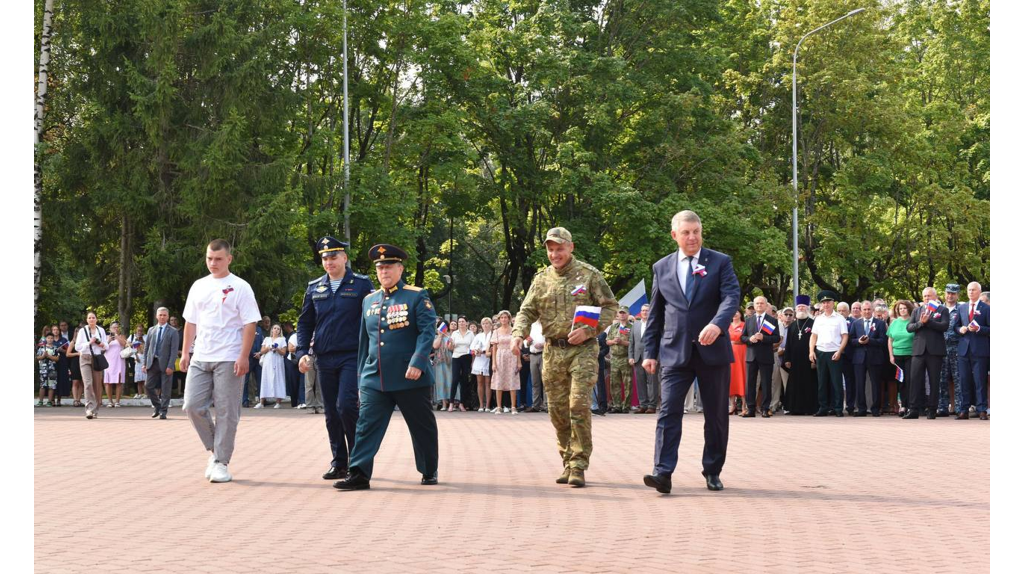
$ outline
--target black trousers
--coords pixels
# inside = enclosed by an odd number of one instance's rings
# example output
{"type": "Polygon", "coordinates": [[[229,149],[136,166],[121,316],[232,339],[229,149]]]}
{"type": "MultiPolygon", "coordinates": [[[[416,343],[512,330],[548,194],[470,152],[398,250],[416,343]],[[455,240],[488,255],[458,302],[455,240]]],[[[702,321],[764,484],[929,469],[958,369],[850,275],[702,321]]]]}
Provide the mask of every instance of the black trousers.
{"type": "Polygon", "coordinates": [[[751,413],[755,412],[756,408],[757,383],[758,375],[760,375],[760,379],[762,394],[761,412],[764,413],[770,409],[773,363],[759,363],[755,361],[747,361],[746,402],[751,413]]]}
{"type": "Polygon", "coordinates": [[[854,365],[856,401],[857,411],[864,413],[868,408],[873,414],[881,412],[882,394],[886,390],[882,380],[883,374],[883,365],[862,363],[854,365]],[[870,405],[866,405],[866,388],[869,383],[872,389],[872,401],[870,405]]]}
{"type": "Polygon", "coordinates": [[[937,409],[938,402],[941,367],[943,355],[914,355],[911,368],[911,378],[910,401],[912,409],[920,411],[926,407],[925,396],[925,371],[931,384],[931,392],[927,398],[927,408],[933,411],[937,409]]]}
{"type": "Polygon", "coordinates": [[[836,353],[831,351],[826,352],[815,349],[816,356],[818,384],[818,395],[819,411],[842,411],[844,398],[843,394],[841,361],[833,361],[832,356],[836,353]]]}
{"type": "Polygon", "coordinates": [[[457,358],[453,358],[451,363],[452,375],[452,381],[449,400],[453,402],[457,402],[461,401],[467,408],[477,408],[474,402],[476,384],[469,384],[471,373],[473,355],[468,354],[457,358]],[[456,392],[461,389],[459,401],[456,401],[456,392]]]}

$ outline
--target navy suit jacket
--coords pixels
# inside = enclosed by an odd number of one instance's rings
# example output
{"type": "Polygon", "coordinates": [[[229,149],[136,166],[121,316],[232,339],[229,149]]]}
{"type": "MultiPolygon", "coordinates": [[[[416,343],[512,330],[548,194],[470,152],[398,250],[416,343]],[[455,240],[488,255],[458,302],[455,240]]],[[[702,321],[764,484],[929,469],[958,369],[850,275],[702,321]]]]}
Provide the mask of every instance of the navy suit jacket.
{"type": "MultiPolygon", "coordinates": [[[[978,323],[980,329],[977,333],[969,331],[961,336],[958,346],[958,356],[965,357],[969,356],[990,357],[990,306],[979,300],[975,307],[974,321],[978,323]]],[[[957,307],[958,323],[963,326],[969,325],[970,303],[960,303],[957,307]]]]}
{"type": "Polygon", "coordinates": [[[887,362],[887,339],[885,322],[879,319],[872,318],[870,323],[873,327],[865,330],[864,319],[855,319],[850,322],[850,336],[847,348],[852,364],[864,364],[879,365],[887,362]],[[858,340],[865,334],[869,337],[867,344],[861,345],[858,340]],[[885,349],[885,353],[881,353],[882,349],[885,349]]]}
{"type": "Polygon", "coordinates": [[[688,366],[693,350],[697,348],[703,362],[708,365],[727,365],[735,360],[727,332],[733,316],[739,308],[740,292],[738,280],[728,255],[702,247],[698,263],[704,266],[706,275],[694,275],[692,300],[687,302],[677,275],[678,249],[653,265],[653,282],[647,326],[643,338],[646,358],[658,360],[662,367],[688,366]],[[711,322],[719,327],[721,334],[712,345],[704,346],[697,343],[700,332],[711,322]]]}

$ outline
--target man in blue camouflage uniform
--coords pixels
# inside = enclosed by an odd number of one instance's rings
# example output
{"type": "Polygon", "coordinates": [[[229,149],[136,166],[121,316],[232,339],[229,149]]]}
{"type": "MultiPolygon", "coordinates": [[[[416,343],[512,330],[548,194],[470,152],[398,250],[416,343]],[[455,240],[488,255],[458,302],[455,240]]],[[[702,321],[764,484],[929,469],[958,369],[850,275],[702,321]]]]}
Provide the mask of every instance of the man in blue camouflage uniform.
{"type": "Polygon", "coordinates": [[[945,304],[950,314],[950,323],[944,335],[946,350],[946,355],[943,360],[941,368],[940,381],[938,385],[939,395],[939,403],[936,416],[941,417],[949,416],[948,408],[950,403],[949,390],[949,382],[951,378],[954,385],[954,396],[955,412],[960,412],[960,395],[961,385],[958,370],[958,363],[957,348],[961,337],[958,331],[961,325],[955,312],[960,288],[958,284],[946,284],[945,291],[945,304]]]}

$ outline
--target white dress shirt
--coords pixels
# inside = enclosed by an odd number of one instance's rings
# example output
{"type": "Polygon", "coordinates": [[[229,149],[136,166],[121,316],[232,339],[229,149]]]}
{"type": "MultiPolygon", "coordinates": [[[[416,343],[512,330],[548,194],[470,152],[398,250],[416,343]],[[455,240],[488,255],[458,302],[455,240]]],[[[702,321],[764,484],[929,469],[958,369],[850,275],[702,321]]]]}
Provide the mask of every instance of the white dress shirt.
{"type": "Polygon", "coordinates": [[[693,267],[699,259],[700,254],[700,250],[690,258],[688,266],[687,263],[687,257],[681,248],[678,251],[677,277],[680,283],[680,286],[684,294],[686,294],[686,275],[693,273],[693,267]]]}

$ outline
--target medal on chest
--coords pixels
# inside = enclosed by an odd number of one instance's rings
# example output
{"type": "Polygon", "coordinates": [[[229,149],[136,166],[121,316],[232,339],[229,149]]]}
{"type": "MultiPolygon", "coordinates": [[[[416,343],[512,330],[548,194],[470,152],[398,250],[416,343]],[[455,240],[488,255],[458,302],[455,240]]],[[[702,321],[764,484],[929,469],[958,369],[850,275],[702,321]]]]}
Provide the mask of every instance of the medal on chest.
{"type": "Polygon", "coordinates": [[[387,307],[385,314],[385,320],[391,330],[402,328],[409,325],[408,318],[409,313],[407,304],[395,304],[387,307]]]}

